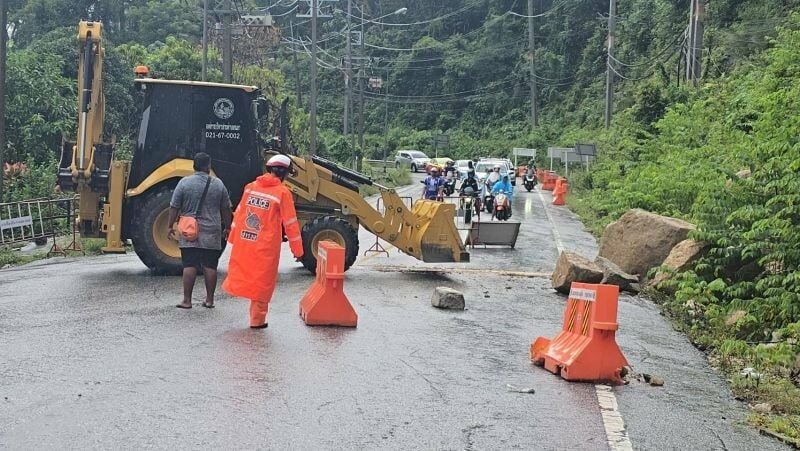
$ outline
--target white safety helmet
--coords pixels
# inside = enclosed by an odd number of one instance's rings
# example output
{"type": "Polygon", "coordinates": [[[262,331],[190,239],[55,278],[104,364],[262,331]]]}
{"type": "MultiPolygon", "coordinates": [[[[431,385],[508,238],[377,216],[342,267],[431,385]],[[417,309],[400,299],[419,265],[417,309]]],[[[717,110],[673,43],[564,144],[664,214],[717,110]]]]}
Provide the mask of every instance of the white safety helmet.
{"type": "Polygon", "coordinates": [[[285,155],[279,154],[275,155],[269,159],[266,165],[268,167],[282,167],[287,169],[290,168],[292,162],[290,158],[285,155]]]}

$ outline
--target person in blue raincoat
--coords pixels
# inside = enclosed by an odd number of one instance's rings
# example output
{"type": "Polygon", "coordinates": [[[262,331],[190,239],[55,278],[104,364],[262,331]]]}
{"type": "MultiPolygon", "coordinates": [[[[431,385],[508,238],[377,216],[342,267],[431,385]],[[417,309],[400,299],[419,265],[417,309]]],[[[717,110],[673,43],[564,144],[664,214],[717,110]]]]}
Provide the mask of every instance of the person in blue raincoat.
{"type": "Polygon", "coordinates": [[[497,195],[501,190],[508,196],[509,202],[513,202],[513,185],[510,183],[508,175],[503,175],[501,180],[495,183],[492,189],[492,194],[497,195]]]}

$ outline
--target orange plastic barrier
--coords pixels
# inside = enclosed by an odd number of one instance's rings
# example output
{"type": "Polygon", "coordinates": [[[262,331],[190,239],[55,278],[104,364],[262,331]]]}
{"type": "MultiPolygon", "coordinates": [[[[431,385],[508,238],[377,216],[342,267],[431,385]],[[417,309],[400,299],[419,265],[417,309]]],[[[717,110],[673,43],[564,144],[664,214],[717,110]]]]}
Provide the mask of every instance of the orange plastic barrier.
{"type": "Polygon", "coordinates": [[[320,241],[318,249],[316,279],[300,302],[300,314],[307,325],[327,325],[351,327],[357,327],[358,316],[343,291],[345,256],[345,248],[331,241],[320,241]]]}
{"type": "Polygon", "coordinates": [[[559,177],[556,182],[553,192],[553,200],[552,204],[557,206],[561,206],[565,205],[565,195],[567,191],[566,189],[567,183],[565,178],[559,177]]]}
{"type": "Polygon", "coordinates": [[[542,183],[542,189],[546,190],[551,191],[555,188],[555,183],[558,178],[557,174],[553,171],[546,171],[544,175],[544,179],[542,183]]]}
{"type": "Polygon", "coordinates": [[[534,363],[570,381],[582,381],[623,383],[622,370],[628,363],[617,344],[615,338],[615,332],[618,328],[617,315],[619,288],[614,285],[572,283],[561,332],[552,340],[540,336],[532,343],[530,351],[531,359],[534,363]]]}

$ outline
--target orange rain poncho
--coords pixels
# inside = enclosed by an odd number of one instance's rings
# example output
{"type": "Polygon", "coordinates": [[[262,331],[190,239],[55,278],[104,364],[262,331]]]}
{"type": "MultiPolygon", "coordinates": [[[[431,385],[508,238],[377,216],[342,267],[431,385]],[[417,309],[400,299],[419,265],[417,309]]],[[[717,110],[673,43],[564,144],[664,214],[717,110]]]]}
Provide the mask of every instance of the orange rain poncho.
{"type": "Polygon", "coordinates": [[[282,183],[280,179],[270,174],[264,174],[245,187],[243,197],[236,210],[228,240],[232,247],[227,277],[222,286],[229,295],[251,299],[251,326],[259,326],[257,317],[261,316],[266,317],[267,309],[277,281],[282,239],[284,228],[292,252],[297,259],[303,256],[303,247],[292,195],[282,183]]]}

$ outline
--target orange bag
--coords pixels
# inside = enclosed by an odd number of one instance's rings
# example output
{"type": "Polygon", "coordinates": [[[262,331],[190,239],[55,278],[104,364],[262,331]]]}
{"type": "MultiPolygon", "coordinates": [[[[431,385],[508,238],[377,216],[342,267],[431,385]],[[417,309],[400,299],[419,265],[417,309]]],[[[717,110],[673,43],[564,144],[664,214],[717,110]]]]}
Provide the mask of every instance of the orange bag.
{"type": "Polygon", "coordinates": [[[180,216],[178,222],[178,229],[182,237],[187,241],[192,242],[197,240],[199,235],[199,228],[196,217],[200,212],[205,200],[211,181],[211,177],[209,176],[203,192],[202,196],[193,216],[180,216]]]}

